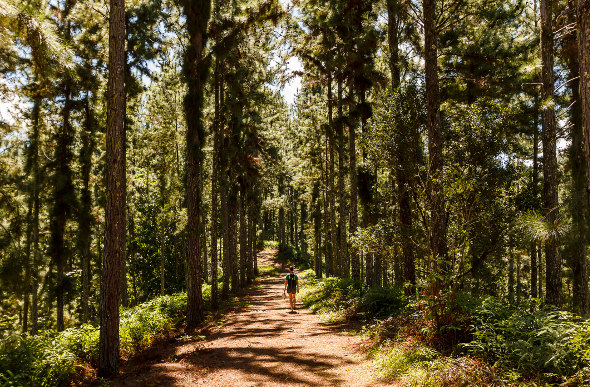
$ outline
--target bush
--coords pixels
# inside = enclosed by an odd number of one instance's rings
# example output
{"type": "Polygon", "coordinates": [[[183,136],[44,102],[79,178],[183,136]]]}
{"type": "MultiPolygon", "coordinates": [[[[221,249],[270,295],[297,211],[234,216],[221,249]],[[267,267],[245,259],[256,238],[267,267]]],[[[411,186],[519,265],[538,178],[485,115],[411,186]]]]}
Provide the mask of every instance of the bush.
{"type": "MultiPolygon", "coordinates": [[[[98,358],[99,336],[99,328],[88,324],[79,327],[68,329],[58,334],[33,336],[23,335],[16,335],[0,340],[0,385],[15,386],[58,386],[68,384],[74,374],[76,362],[87,362],[96,364],[98,358]]],[[[186,292],[162,296],[132,308],[121,311],[120,330],[120,347],[122,352],[129,355],[151,344],[155,337],[170,329],[184,319],[187,302],[186,292]]],[[[210,286],[203,286],[204,299],[210,298],[210,286]]]]}
{"type": "Polygon", "coordinates": [[[75,366],[75,355],[64,345],[60,341],[47,336],[23,336],[13,336],[3,339],[0,343],[0,384],[8,386],[58,386],[67,384],[73,374],[75,366]]]}
{"type": "Polygon", "coordinates": [[[364,315],[365,318],[370,319],[374,318],[383,319],[396,315],[402,312],[406,304],[406,302],[402,290],[395,288],[370,288],[363,294],[358,303],[357,313],[364,315]]]}
{"type": "Polygon", "coordinates": [[[279,260],[291,265],[293,265],[303,269],[307,269],[311,267],[310,266],[311,257],[309,253],[305,253],[294,246],[288,244],[283,250],[279,251],[278,258],[279,260]]]}
{"type": "Polygon", "coordinates": [[[426,387],[443,386],[486,386],[494,384],[496,376],[493,368],[479,360],[467,357],[452,358],[444,356],[430,348],[411,341],[405,341],[387,349],[381,349],[376,356],[376,364],[382,377],[388,379],[394,379],[404,386],[422,386],[426,387]]]}
{"type": "Polygon", "coordinates": [[[316,279],[312,270],[306,272],[303,283],[302,297],[304,305],[313,311],[325,314],[335,314],[337,318],[346,318],[366,320],[377,319],[383,319],[397,315],[403,311],[406,304],[406,300],[401,290],[394,288],[375,288],[365,289],[362,284],[351,279],[332,277],[321,279],[316,279]]]}
{"type": "Polygon", "coordinates": [[[588,362],[588,343],[590,343],[590,326],[568,312],[564,312],[542,307],[534,301],[518,307],[510,306],[494,298],[487,298],[473,310],[471,327],[473,334],[473,341],[462,345],[467,352],[484,358],[508,369],[514,369],[522,373],[540,373],[551,379],[554,375],[569,376],[574,374],[588,362]]]}

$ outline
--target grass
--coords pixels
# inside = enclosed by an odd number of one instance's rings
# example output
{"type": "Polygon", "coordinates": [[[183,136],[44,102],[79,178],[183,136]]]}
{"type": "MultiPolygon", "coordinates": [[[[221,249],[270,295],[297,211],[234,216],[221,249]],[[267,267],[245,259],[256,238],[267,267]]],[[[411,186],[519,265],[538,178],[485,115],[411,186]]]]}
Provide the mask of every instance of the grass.
{"type": "Polygon", "coordinates": [[[259,277],[268,277],[279,276],[282,274],[282,270],[279,268],[275,266],[271,265],[260,265],[262,266],[258,266],[259,277]]]}

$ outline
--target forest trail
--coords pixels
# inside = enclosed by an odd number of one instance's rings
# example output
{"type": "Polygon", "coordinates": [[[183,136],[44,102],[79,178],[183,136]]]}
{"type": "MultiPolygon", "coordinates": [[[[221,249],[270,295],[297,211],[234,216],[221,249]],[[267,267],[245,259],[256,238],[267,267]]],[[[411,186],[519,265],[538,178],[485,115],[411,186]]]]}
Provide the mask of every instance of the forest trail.
{"type": "MultiPolygon", "coordinates": [[[[113,381],[113,386],[281,386],[381,386],[374,374],[374,370],[360,350],[361,339],[357,336],[345,334],[338,326],[321,322],[319,318],[306,309],[299,309],[297,314],[288,314],[288,300],[283,299],[283,283],[287,270],[275,261],[276,251],[266,250],[258,254],[259,265],[275,265],[285,271],[281,277],[265,277],[244,296],[248,306],[236,308],[223,317],[223,321],[216,321],[217,325],[209,326],[202,341],[182,342],[178,340],[159,343],[125,366],[121,375],[113,381]]],[[[298,299],[298,309],[302,305],[298,299]]]]}

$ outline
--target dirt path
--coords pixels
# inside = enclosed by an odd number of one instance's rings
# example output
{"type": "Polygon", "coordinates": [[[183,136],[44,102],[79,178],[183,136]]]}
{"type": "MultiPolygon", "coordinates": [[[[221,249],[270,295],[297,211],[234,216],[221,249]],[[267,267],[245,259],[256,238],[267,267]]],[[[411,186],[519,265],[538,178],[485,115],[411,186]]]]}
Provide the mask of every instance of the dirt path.
{"type": "MultiPolygon", "coordinates": [[[[139,361],[125,367],[123,375],[113,381],[115,386],[263,386],[292,385],[321,386],[370,386],[379,385],[373,375],[372,367],[359,351],[360,338],[345,334],[336,327],[322,322],[308,310],[299,309],[297,314],[288,313],[288,301],[282,298],[284,276],[264,279],[246,296],[251,305],[229,313],[221,324],[210,329],[204,340],[185,343],[177,341],[161,343],[151,350],[139,361]]],[[[259,255],[259,265],[275,264],[272,251],[266,250],[259,255]]]]}

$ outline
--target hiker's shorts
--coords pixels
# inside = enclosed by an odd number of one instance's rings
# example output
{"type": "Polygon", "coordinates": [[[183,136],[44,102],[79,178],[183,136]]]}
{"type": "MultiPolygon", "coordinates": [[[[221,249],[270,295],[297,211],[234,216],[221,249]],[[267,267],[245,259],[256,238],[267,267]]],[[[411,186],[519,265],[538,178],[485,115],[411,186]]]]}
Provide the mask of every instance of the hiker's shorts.
{"type": "Polygon", "coordinates": [[[293,288],[289,287],[287,289],[287,293],[294,294],[296,294],[296,289],[294,286],[293,288]]]}

